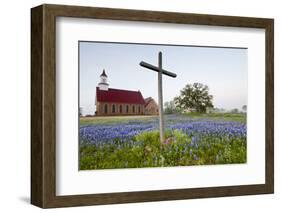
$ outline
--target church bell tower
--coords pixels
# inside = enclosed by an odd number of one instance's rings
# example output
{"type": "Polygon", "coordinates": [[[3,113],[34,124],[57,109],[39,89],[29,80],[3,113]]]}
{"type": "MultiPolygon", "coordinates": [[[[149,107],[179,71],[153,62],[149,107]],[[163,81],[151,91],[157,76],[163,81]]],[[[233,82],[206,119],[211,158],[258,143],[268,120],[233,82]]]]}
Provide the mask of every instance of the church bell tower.
{"type": "Polygon", "coordinates": [[[103,70],[103,71],[101,75],[100,76],[100,84],[99,82],[98,86],[100,90],[106,90],[107,92],[109,84],[107,82],[107,76],[104,69],[103,70]]]}

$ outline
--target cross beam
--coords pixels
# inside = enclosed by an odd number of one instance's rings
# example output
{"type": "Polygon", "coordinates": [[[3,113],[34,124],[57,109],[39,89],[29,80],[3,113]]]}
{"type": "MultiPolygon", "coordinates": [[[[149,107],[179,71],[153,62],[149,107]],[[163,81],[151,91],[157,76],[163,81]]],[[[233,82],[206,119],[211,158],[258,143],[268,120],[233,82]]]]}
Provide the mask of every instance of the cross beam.
{"type": "MultiPolygon", "coordinates": [[[[141,61],[140,64],[140,66],[150,69],[154,71],[159,72],[159,67],[157,67],[148,63],[147,63],[143,61],[141,61]]],[[[177,75],[174,73],[167,71],[163,69],[162,68],[162,73],[171,77],[175,78],[177,75]]]]}
{"type": "Polygon", "coordinates": [[[142,61],[140,62],[140,66],[144,67],[151,70],[158,72],[158,96],[159,114],[159,123],[160,141],[163,142],[164,142],[165,139],[164,134],[164,125],[163,106],[163,97],[162,78],[162,74],[175,78],[177,76],[176,74],[163,69],[162,68],[162,52],[159,52],[158,57],[158,67],[142,61]]]}

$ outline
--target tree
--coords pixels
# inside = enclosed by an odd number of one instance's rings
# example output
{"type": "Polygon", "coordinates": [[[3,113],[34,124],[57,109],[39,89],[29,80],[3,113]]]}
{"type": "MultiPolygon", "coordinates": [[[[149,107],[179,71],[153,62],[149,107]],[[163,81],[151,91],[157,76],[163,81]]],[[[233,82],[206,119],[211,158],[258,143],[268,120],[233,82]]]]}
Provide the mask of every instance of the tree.
{"type": "Polygon", "coordinates": [[[208,108],[212,108],[214,107],[212,101],[214,96],[210,95],[209,94],[209,90],[208,86],[201,83],[196,83],[192,84],[187,84],[180,92],[180,96],[179,96],[174,99],[175,101],[176,106],[183,110],[194,110],[197,112],[201,113],[205,113],[207,109],[208,108]]]}
{"type": "Polygon", "coordinates": [[[180,111],[180,110],[177,106],[176,108],[175,101],[171,100],[173,101],[168,101],[164,103],[164,113],[166,114],[170,114],[179,113],[180,111]]]}
{"type": "Polygon", "coordinates": [[[236,108],[233,109],[229,112],[234,113],[239,113],[239,110],[236,108]]]}
{"type": "Polygon", "coordinates": [[[242,108],[243,111],[246,112],[247,112],[247,105],[243,105],[242,108]]]}

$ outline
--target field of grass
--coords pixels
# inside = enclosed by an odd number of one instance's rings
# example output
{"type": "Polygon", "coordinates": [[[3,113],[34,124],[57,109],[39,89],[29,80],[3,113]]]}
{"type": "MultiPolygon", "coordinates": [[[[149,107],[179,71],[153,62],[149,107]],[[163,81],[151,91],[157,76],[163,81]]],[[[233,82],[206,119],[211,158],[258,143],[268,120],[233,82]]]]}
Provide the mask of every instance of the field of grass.
{"type": "Polygon", "coordinates": [[[215,120],[230,121],[235,121],[239,122],[246,123],[246,114],[240,113],[210,113],[206,114],[194,113],[188,113],[184,115],[188,117],[201,119],[203,118],[215,120]]]}
{"type": "Polygon", "coordinates": [[[116,124],[120,123],[120,124],[132,121],[150,121],[154,120],[158,118],[158,116],[97,116],[95,117],[81,117],[80,120],[80,126],[90,125],[94,125],[111,124],[116,124]]]}
{"type": "Polygon", "coordinates": [[[99,169],[128,168],[159,167],[201,165],[243,163],[246,163],[246,137],[247,133],[246,124],[246,114],[206,114],[191,113],[182,115],[165,115],[165,141],[161,143],[159,139],[158,122],[158,116],[127,116],[105,117],[94,117],[80,118],[80,164],[79,166],[81,170],[99,169]]]}

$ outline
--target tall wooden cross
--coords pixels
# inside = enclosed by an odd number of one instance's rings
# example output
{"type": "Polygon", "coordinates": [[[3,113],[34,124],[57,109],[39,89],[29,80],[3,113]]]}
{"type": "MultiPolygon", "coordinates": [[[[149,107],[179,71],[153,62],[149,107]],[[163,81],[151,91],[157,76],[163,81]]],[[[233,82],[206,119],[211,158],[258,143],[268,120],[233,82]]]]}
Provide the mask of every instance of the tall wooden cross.
{"type": "Polygon", "coordinates": [[[167,71],[162,68],[162,52],[159,52],[158,55],[158,67],[147,63],[142,61],[140,63],[141,66],[157,72],[158,72],[158,96],[159,114],[159,123],[160,141],[163,142],[164,142],[165,138],[164,137],[164,128],[163,103],[163,97],[162,78],[162,74],[175,78],[177,75],[174,73],[167,71]]]}

